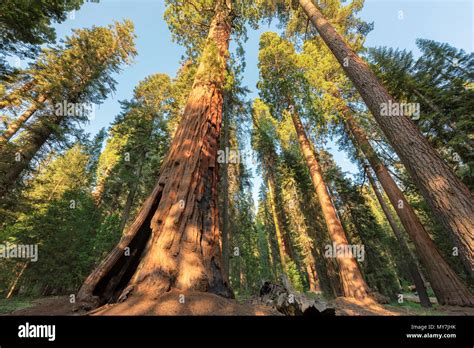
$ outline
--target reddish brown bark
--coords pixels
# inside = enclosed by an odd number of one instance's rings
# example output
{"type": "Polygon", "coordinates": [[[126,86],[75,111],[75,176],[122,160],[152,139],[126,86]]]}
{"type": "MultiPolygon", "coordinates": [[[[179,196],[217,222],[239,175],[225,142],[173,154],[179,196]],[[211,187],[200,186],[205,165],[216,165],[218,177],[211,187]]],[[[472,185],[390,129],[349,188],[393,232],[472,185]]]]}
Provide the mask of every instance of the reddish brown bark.
{"type": "Polygon", "coordinates": [[[406,116],[382,116],[382,107],[396,102],[366,64],[349,46],[341,36],[321,13],[311,0],[299,0],[300,5],[342,67],[357,89],[393,148],[396,152],[416,185],[440,222],[451,235],[469,272],[473,275],[474,255],[473,233],[474,229],[474,197],[468,188],[464,185],[421,134],[414,123],[406,116]]]}
{"type": "Polygon", "coordinates": [[[394,233],[396,238],[399,243],[401,252],[408,269],[416,288],[416,290],[420,299],[420,303],[422,307],[431,307],[431,305],[427,291],[414,257],[408,247],[402,233],[383,198],[369,170],[367,168],[366,172],[370,183],[378,201],[394,233]]]}
{"type": "Polygon", "coordinates": [[[414,244],[421,261],[426,270],[427,275],[434,292],[440,304],[463,305],[470,305],[474,304],[474,300],[470,292],[449,265],[444,259],[412,208],[395,182],[371,145],[365,133],[353,117],[346,106],[342,108],[343,115],[347,125],[357,145],[365,155],[387,195],[399,218],[414,244]]]}
{"type": "Polygon", "coordinates": [[[268,176],[267,182],[270,204],[271,211],[276,234],[277,242],[282,265],[286,271],[287,262],[293,259],[293,255],[291,243],[290,239],[284,226],[284,219],[279,208],[279,205],[276,200],[276,185],[274,176],[272,172],[268,171],[267,178],[268,176]]]}
{"type": "Polygon", "coordinates": [[[306,262],[306,269],[308,277],[309,285],[309,291],[314,292],[321,292],[321,289],[319,279],[317,273],[315,260],[313,256],[311,256],[311,260],[308,262],[306,262]]]}
{"type": "MultiPolygon", "coordinates": [[[[312,180],[332,242],[339,246],[346,246],[349,244],[342,226],[332,202],[326,185],[323,179],[321,169],[311,144],[306,135],[304,128],[298,115],[295,111],[291,115],[297,134],[300,147],[307,164],[312,180]]],[[[362,274],[354,257],[347,257],[347,255],[337,255],[336,259],[339,266],[339,272],[343,290],[344,297],[353,297],[361,299],[368,296],[369,289],[363,278],[362,274]]]]}
{"type": "MultiPolygon", "coordinates": [[[[221,183],[223,199],[222,214],[222,261],[223,273],[226,281],[229,281],[230,259],[230,239],[229,216],[229,164],[225,162],[222,166],[222,176],[221,183]]],[[[230,117],[228,109],[228,96],[224,96],[224,106],[223,135],[223,143],[224,151],[230,148],[230,128],[229,119],[230,117]]]]}
{"type": "Polygon", "coordinates": [[[218,176],[217,155],[223,104],[223,90],[226,74],[225,62],[228,57],[228,49],[231,27],[231,9],[227,1],[219,1],[216,7],[215,15],[211,23],[206,47],[203,53],[193,86],[187,101],[182,119],[172,143],[168,154],[160,169],[159,178],[154,190],[143,206],[135,221],[130,227],[119,244],[86,280],[79,292],[78,297],[80,301],[97,300],[93,296],[111,297],[121,292],[121,286],[128,285],[122,293],[122,300],[129,296],[159,296],[172,289],[202,291],[229,297],[233,296],[222,274],[220,240],[217,211],[217,186],[218,176]],[[216,46],[223,65],[217,69],[208,58],[209,52],[214,51],[216,46]],[[124,249],[128,246],[135,258],[124,258],[124,249]],[[209,71],[215,72],[211,77],[209,71]]]}
{"type": "MultiPolygon", "coordinates": [[[[440,304],[469,304],[472,300],[472,296],[469,291],[449,265],[444,259],[436,247],[411,206],[408,202],[371,145],[365,132],[358,124],[352,115],[347,105],[341,104],[340,110],[343,116],[349,131],[353,136],[356,147],[360,149],[367,159],[377,177],[388,196],[399,218],[414,244],[422,262],[427,272],[428,278],[440,304]]],[[[340,95],[336,93],[334,96],[340,98],[340,95]]],[[[424,292],[420,290],[420,295],[424,292]]]]}

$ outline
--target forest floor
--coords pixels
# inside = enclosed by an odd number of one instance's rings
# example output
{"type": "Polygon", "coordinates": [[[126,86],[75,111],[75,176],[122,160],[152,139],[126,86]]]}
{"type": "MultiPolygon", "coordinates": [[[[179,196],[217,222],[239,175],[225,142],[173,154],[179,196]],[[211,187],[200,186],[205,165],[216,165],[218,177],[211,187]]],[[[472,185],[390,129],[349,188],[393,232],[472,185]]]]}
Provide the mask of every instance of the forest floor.
{"type": "MultiPolygon", "coordinates": [[[[87,314],[94,315],[218,315],[282,315],[272,308],[267,306],[250,305],[206,293],[195,293],[191,292],[185,294],[185,303],[180,303],[177,299],[179,294],[170,292],[157,299],[129,298],[126,302],[101,307],[87,314]]],[[[346,298],[338,298],[331,302],[336,309],[336,315],[341,316],[388,316],[425,315],[465,315],[474,316],[474,308],[435,305],[430,309],[421,308],[418,304],[408,301],[403,304],[380,304],[370,301],[362,301],[346,298]]],[[[69,296],[60,296],[58,297],[50,297],[33,300],[0,300],[0,315],[17,315],[21,316],[50,315],[84,315],[73,311],[73,305],[69,300],[69,296]]]]}

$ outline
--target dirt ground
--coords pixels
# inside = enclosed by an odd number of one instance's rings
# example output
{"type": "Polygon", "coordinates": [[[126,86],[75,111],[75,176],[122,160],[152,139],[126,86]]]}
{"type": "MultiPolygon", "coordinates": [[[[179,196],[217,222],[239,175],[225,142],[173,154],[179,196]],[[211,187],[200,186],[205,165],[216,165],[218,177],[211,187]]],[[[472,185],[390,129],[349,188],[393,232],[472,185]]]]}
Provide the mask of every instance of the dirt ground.
{"type": "MultiPolygon", "coordinates": [[[[11,312],[5,315],[26,315],[30,316],[41,315],[135,315],[240,315],[248,316],[259,315],[282,315],[271,307],[242,304],[235,300],[227,299],[208,293],[192,292],[184,293],[184,304],[178,292],[172,291],[156,299],[138,298],[131,297],[121,304],[106,305],[88,313],[82,313],[72,312],[73,305],[69,301],[69,296],[57,297],[50,297],[36,300],[32,307],[11,312]]],[[[336,316],[392,316],[415,315],[465,315],[474,316],[474,308],[447,306],[441,306],[421,312],[409,307],[398,307],[382,305],[369,300],[363,301],[341,297],[332,302],[336,309],[336,316]]]]}

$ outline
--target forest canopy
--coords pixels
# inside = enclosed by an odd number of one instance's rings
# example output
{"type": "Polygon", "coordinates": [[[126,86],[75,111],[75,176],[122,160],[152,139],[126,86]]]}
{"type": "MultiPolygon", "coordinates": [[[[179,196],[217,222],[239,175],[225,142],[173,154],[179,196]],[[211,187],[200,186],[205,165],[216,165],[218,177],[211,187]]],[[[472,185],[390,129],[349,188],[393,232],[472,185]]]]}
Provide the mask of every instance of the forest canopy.
{"type": "MultiPolygon", "coordinates": [[[[73,11],[100,11],[105,2],[4,0],[0,5],[0,271],[0,296],[11,300],[75,295],[70,309],[87,311],[111,303],[102,314],[168,314],[147,308],[130,309],[129,303],[149,303],[170,296],[190,296],[196,292],[250,309],[270,283],[312,301],[333,301],[338,298],[377,303],[378,315],[413,306],[427,314],[433,306],[473,306],[473,262],[474,201],[472,193],[474,53],[425,37],[416,39],[417,52],[385,45],[369,47],[365,41],[377,24],[363,20],[364,1],[260,0],[167,0],[160,7],[168,32],[151,35],[180,47],[179,68],[171,75],[147,63],[145,73],[126,79],[128,71],[145,59],[140,24],[128,19],[126,13],[105,25],[77,26],[67,15],[73,11]],[[20,246],[37,246],[38,260],[10,255],[20,246]],[[108,117],[99,107],[113,103],[117,112],[91,129],[96,117],[108,117]],[[130,90],[127,98],[116,98],[125,82],[130,90]],[[259,44],[255,52],[246,49],[253,38],[259,44]],[[67,23],[74,28],[65,35],[57,35],[67,23]],[[249,73],[256,85],[247,86],[249,73]],[[253,60],[256,69],[246,67],[253,60]]],[[[155,51],[154,62],[168,53],[155,51]]],[[[276,306],[281,313],[294,313],[276,306]]]]}

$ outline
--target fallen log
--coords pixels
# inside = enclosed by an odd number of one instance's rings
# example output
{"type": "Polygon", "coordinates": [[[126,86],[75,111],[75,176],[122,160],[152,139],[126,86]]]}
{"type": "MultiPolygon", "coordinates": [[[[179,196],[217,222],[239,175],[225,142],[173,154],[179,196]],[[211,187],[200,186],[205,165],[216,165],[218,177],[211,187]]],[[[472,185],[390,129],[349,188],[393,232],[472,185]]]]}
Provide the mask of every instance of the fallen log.
{"type": "Polygon", "coordinates": [[[280,276],[281,284],[277,284],[267,281],[262,286],[259,293],[259,297],[257,301],[261,302],[265,305],[273,307],[279,312],[288,316],[335,316],[335,308],[322,298],[312,298],[295,290],[286,276],[280,276]]]}

